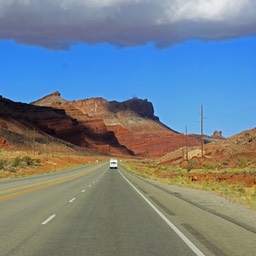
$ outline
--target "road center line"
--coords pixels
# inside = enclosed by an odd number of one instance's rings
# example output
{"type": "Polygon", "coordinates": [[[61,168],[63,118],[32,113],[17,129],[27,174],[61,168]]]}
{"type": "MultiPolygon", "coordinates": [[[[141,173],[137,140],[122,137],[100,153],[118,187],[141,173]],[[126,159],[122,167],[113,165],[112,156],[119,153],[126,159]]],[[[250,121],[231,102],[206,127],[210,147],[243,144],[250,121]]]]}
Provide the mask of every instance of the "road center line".
{"type": "Polygon", "coordinates": [[[50,222],[50,221],[56,217],[56,214],[54,214],[51,216],[42,223],[40,224],[45,225],[50,222]]]}
{"type": "Polygon", "coordinates": [[[74,198],[70,200],[69,203],[71,203],[77,199],[75,198],[74,198]]]}
{"type": "Polygon", "coordinates": [[[175,225],[158,210],[143,194],[127,179],[120,171],[119,169],[118,171],[120,174],[127,182],[151,207],[166,223],[177,235],[181,238],[194,253],[198,256],[204,256],[204,254],[188,239],[175,225]]]}
{"type": "Polygon", "coordinates": [[[15,197],[32,192],[46,188],[56,185],[64,183],[81,177],[89,174],[98,169],[98,166],[95,167],[90,169],[87,169],[81,173],[75,174],[70,175],[49,180],[41,182],[36,182],[36,183],[18,187],[6,190],[0,191],[0,195],[3,194],[7,194],[3,196],[0,196],[0,201],[15,197]],[[16,191],[18,192],[13,192],[16,191]]]}

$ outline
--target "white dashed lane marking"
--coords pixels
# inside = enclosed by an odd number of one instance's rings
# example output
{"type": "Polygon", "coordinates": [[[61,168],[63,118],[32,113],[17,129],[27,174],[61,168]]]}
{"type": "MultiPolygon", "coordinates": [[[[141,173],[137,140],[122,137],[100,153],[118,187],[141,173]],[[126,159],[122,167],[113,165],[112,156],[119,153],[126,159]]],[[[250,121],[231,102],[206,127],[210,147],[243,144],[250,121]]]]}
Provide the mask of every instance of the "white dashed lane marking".
{"type": "MultiPolygon", "coordinates": [[[[47,224],[56,217],[56,214],[54,214],[52,215],[43,222],[42,221],[41,225],[45,225],[47,224]]],[[[76,199],[77,198],[73,198],[68,202],[70,203],[74,202],[76,199]]],[[[94,184],[99,180],[101,179],[103,175],[102,176],[95,180],[93,183],[94,184]]],[[[83,193],[86,191],[86,190],[85,189],[80,192],[83,193]]],[[[89,188],[93,186],[91,185],[90,183],[89,188]]]]}
{"type": "Polygon", "coordinates": [[[48,224],[51,220],[55,218],[57,216],[54,214],[51,216],[42,223],[40,224],[44,225],[48,224]]]}

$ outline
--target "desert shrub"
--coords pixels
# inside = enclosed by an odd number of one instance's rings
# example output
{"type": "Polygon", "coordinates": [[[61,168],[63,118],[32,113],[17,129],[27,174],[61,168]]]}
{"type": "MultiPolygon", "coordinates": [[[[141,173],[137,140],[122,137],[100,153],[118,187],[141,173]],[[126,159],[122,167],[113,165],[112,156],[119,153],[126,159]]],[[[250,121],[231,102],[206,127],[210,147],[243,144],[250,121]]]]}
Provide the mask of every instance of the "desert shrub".
{"type": "Polygon", "coordinates": [[[239,193],[242,195],[246,193],[245,188],[241,185],[237,187],[238,194],[239,193]]]}
{"type": "Polygon", "coordinates": [[[188,164],[187,169],[188,173],[193,169],[195,165],[195,161],[192,159],[188,161],[188,164]]]}
{"type": "Polygon", "coordinates": [[[249,169],[248,172],[249,174],[256,175],[256,169],[249,169]]]}
{"type": "Polygon", "coordinates": [[[0,159],[0,170],[4,170],[7,163],[7,161],[3,159],[0,159]]]}
{"type": "Polygon", "coordinates": [[[34,159],[30,158],[32,157],[26,156],[22,158],[21,159],[22,163],[23,162],[28,166],[32,166],[34,163],[34,159]]]}
{"type": "Polygon", "coordinates": [[[253,194],[252,193],[252,198],[255,199],[256,199],[256,187],[253,194]]]}
{"type": "Polygon", "coordinates": [[[246,162],[248,162],[243,158],[239,158],[236,164],[237,167],[242,167],[246,166],[246,162]]]}
{"type": "Polygon", "coordinates": [[[22,157],[17,157],[13,160],[12,167],[19,167],[24,168],[28,166],[34,166],[39,164],[40,163],[40,159],[34,159],[28,156],[23,156],[25,157],[20,158],[22,157]]]}
{"type": "Polygon", "coordinates": [[[5,170],[9,172],[15,173],[17,171],[15,167],[11,166],[7,166],[5,170]]]}
{"type": "Polygon", "coordinates": [[[204,163],[203,166],[204,169],[209,170],[214,170],[215,168],[214,164],[207,162],[209,163],[204,163]]]}
{"type": "Polygon", "coordinates": [[[12,167],[18,167],[19,166],[21,162],[21,158],[20,157],[16,157],[13,161],[12,163],[12,167]]]}
{"type": "Polygon", "coordinates": [[[149,165],[150,164],[150,160],[145,160],[141,162],[143,163],[141,164],[148,164],[149,165]]]}
{"type": "Polygon", "coordinates": [[[228,166],[230,162],[231,159],[229,158],[227,158],[222,162],[223,166],[228,166]]]}

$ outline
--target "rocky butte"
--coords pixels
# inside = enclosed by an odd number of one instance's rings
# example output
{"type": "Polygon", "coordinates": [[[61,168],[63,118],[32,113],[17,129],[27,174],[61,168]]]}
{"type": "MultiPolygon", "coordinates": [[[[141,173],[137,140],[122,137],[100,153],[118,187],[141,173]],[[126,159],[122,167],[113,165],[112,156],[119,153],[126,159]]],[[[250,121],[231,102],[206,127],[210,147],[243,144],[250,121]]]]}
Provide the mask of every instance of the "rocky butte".
{"type": "Polygon", "coordinates": [[[37,106],[32,104],[28,104],[16,102],[0,97],[0,142],[2,147],[18,149],[35,148],[42,150],[46,146],[50,144],[55,144],[63,150],[67,147],[72,148],[75,146],[94,151],[99,152],[122,155],[130,155],[134,153],[124,146],[119,144],[113,132],[107,131],[96,135],[90,128],[85,126],[76,119],[68,115],[64,109],[45,106],[37,106]]]}
{"type": "MultiPolygon", "coordinates": [[[[185,144],[185,136],[171,129],[159,121],[159,118],[154,115],[154,109],[152,103],[145,99],[145,100],[134,98],[123,102],[111,101],[101,98],[94,98],[72,101],[68,101],[62,98],[59,92],[55,92],[31,103],[33,106],[49,108],[65,112],[70,119],[77,123],[76,129],[74,126],[74,132],[69,126],[69,132],[59,133],[58,131],[62,130],[63,124],[59,124],[59,120],[47,119],[41,120],[41,123],[44,127],[44,131],[48,132],[52,129],[51,134],[80,146],[85,147],[105,153],[127,153],[133,155],[147,157],[161,156],[182,146],[185,144]],[[118,152],[112,148],[116,148],[123,149],[118,152]],[[76,140],[72,137],[76,134],[76,140]],[[77,132],[78,126],[80,130],[77,132]]],[[[191,146],[199,145],[199,139],[192,137],[188,137],[188,145],[191,146]]]]}

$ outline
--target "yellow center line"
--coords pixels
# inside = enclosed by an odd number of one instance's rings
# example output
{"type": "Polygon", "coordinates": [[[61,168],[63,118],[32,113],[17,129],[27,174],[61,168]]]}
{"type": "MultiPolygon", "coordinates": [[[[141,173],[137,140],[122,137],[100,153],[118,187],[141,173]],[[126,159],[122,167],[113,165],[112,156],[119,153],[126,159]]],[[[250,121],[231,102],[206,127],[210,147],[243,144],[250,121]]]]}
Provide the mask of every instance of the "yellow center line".
{"type": "Polygon", "coordinates": [[[10,192],[19,190],[31,187],[39,186],[39,185],[47,183],[51,183],[58,180],[67,179],[65,178],[70,177],[79,176],[81,174],[73,174],[68,176],[57,178],[50,180],[39,182],[33,184],[27,185],[22,186],[13,188],[12,189],[4,190],[0,191],[0,194],[4,194],[10,192]]]}
{"type": "Polygon", "coordinates": [[[6,200],[7,199],[25,194],[42,189],[59,184],[61,184],[89,174],[94,171],[98,169],[100,167],[95,167],[91,169],[90,169],[85,172],[77,174],[69,175],[65,177],[57,178],[50,180],[42,182],[40,182],[24,186],[18,187],[12,189],[1,191],[0,194],[4,194],[11,192],[16,191],[18,192],[11,193],[0,197],[0,201],[6,200]]]}

